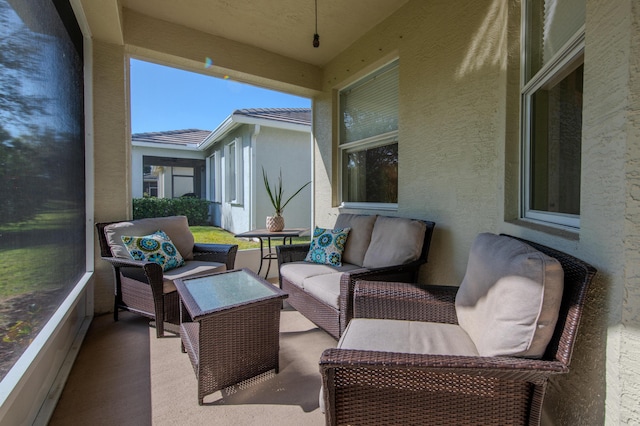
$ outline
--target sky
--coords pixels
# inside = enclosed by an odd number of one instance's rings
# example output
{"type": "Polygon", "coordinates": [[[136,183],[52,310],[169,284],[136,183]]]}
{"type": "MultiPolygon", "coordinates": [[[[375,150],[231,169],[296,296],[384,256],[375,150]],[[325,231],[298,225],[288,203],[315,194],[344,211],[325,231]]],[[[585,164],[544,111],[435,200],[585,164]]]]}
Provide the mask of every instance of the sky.
{"type": "Polygon", "coordinates": [[[289,108],[312,107],[309,99],[269,90],[227,79],[213,77],[132,59],[131,64],[131,115],[132,133],[139,133],[188,129],[213,130],[237,109],[252,108],[289,108]]]}

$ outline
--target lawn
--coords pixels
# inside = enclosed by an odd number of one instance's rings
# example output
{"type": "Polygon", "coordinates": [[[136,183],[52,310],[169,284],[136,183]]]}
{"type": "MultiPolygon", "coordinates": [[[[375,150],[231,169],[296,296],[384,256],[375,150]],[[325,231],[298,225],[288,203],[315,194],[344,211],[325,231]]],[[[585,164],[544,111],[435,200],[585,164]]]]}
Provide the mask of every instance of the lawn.
{"type": "MultiPolygon", "coordinates": [[[[261,243],[247,239],[235,238],[233,234],[221,228],[210,226],[191,226],[190,229],[197,243],[208,243],[231,244],[238,244],[240,250],[259,248],[261,243]]],[[[305,237],[293,238],[292,243],[307,243],[310,241],[310,237],[305,237]]],[[[280,239],[272,239],[272,246],[282,245],[282,240],[280,239]]]]}
{"type": "MultiPolygon", "coordinates": [[[[60,254],[61,250],[59,244],[45,244],[39,240],[39,244],[20,248],[0,247],[0,255],[3,260],[0,270],[3,279],[0,283],[0,299],[53,287],[59,287],[60,283],[55,280],[44,279],[59,270],[60,254]]],[[[221,228],[210,226],[190,226],[196,242],[203,243],[238,244],[240,250],[259,248],[261,243],[252,240],[235,238],[233,234],[221,228]]],[[[16,225],[7,225],[0,227],[0,233],[8,234],[14,232],[43,232],[55,230],[55,221],[60,219],[60,215],[43,214],[38,216],[33,221],[16,225]]],[[[309,237],[293,238],[293,243],[309,242],[309,237]]],[[[282,239],[272,239],[272,246],[282,245],[282,239]]]]}

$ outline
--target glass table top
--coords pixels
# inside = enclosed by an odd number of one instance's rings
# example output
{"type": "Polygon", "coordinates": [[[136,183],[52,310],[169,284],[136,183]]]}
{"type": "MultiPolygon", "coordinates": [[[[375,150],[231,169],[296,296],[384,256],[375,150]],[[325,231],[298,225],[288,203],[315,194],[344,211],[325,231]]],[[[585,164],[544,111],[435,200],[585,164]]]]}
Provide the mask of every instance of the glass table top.
{"type": "Polygon", "coordinates": [[[194,278],[182,281],[185,286],[200,309],[204,312],[227,307],[275,295],[277,291],[274,287],[272,290],[270,284],[265,284],[254,276],[243,270],[237,270],[198,278],[194,278]]]}

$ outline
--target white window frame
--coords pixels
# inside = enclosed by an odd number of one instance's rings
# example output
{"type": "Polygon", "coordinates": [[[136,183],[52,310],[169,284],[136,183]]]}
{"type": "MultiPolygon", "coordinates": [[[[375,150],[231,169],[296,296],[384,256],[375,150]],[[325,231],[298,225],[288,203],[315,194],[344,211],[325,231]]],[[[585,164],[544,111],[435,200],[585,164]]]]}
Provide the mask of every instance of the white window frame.
{"type": "Polygon", "coordinates": [[[532,97],[537,91],[545,86],[550,86],[559,82],[572,72],[584,62],[584,41],[585,29],[584,24],[555,55],[525,84],[527,68],[526,63],[527,58],[526,50],[528,33],[527,28],[528,18],[526,14],[527,9],[525,6],[522,21],[522,37],[521,44],[522,48],[521,65],[521,130],[522,151],[521,202],[521,218],[573,229],[580,229],[580,216],[555,212],[535,210],[530,207],[531,189],[531,113],[532,97]]]}
{"type": "Polygon", "coordinates": [[[235,138],[234,140],[228,143],[225,147],[226,168],[225,172],[226,192],[226,201],[231,204],[241,204],[243,199],[242,194],[242,146],[240,138],[235,138]],[[232,197],[232,193],[235,193],[235,197],[232,197]],[[231,155],[233,152],[233,160],[231,155]],[[232,160],[234,164],[231,164],[232,160]]]}
{"type": "Polygon", "coordinates": [[[220,158],[221,156],[219,151],[214,151],[209,157],[210,176],[209,189],[210,197],[211,201],[218,203],[222,203],[221,190],[221,169],[220,158]]]}
{"type": "MultiPolygon", "coordinates": [[[[338,192],[341,203],[341,207],[353,209],[366,209],[394,211],[398,209],[398,203],[358,202],[345,201],[343,192],[344,184],[344,158],[347,153],[375,147],[389,145],[395,142],[399,144],[398,136],[400,131],[396,130],[363,139],[346,143],[342,143],[338,140],[338,177],[339,187],[338,192]]],[[[369,79],[372,75],[377,73],[395,63],[395,67],[399,67],[399,57],[392,60],[344,88],[338,91],[338,124],[342,119],[342,109],[340,105],[340,95],[342,91],[354,86],[365,80],[369,79]]]]}
{"type": "Polygon", "coordinates": [[[398,143],[398,130],[386,133],[361,140],[343,144],[339,146],[340,152],[339,162],[340,172],[340,195],[342,202],[342,206],[346,208],[359,209],[369,209],[393,211],[398,209],[398,203],[386,203],[364,202],[350,202],[344,201],[342,197],[343,181],[343,165],[344,157],[351,152],[356,152],[363,149],[374,148],[381,146],[390,145],[394,143],[398,143]]]}

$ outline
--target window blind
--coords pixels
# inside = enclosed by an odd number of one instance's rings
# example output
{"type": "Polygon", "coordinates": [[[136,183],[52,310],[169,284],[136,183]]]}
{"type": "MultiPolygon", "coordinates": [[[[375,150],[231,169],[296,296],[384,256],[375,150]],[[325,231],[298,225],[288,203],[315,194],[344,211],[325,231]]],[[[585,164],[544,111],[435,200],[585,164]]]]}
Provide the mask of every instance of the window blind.
{"type": "Polygon", "coordinates": [[[340,102],[341,106],[340,143],[343,144],[398,130],[398,103],[399,71],[398,60],[377,71],[377,72],[340,92],[340,102]]]}

